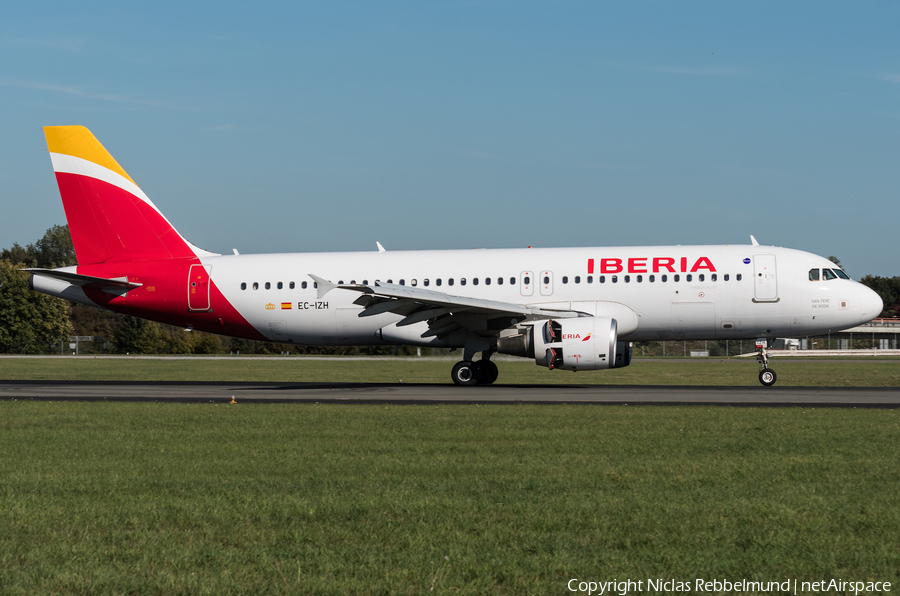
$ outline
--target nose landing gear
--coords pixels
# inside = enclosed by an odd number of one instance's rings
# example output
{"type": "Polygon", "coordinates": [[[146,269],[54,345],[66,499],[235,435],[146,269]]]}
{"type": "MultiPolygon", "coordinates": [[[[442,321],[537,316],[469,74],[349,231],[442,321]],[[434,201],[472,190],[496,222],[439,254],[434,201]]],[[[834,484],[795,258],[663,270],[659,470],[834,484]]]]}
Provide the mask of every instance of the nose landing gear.
{"type": "Polygon", "coordinates": [[[777,376],[775,372],[768,367],[768,355],[767,350],[768,342],[768,338],[757,338],[756,342],[757,354],[756,358],[760,365],[759,380],[762,385],[767,386],[772,386],[776,382],[777,376]]]}

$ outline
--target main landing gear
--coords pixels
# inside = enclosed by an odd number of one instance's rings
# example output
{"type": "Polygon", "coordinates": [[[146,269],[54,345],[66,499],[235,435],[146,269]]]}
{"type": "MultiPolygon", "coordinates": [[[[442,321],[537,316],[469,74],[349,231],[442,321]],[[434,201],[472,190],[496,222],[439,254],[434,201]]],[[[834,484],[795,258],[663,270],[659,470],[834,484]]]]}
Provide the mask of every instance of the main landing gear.
{"type": "Polygon", "coordinates": [[[775,384],[777,377],[776,373],[768,367],[768,354],[767,352],[768,338],[757,338],[756,342],[757,354],[756,358],[760,365],[759,380],[762,385],[767,386],[771,386],[775,384]]]}
{"type": "Polygon", "coordinates": [[[464,360],[457,363],[453,368],[451,374],[453,381],[456,385],[466,386],[470,386],[478,384],[485,385],[493,384],[497,380],[499,372],[497,366],[489,360],[492,352],[482,352],[482,359],[476,361],[464,360]]]}

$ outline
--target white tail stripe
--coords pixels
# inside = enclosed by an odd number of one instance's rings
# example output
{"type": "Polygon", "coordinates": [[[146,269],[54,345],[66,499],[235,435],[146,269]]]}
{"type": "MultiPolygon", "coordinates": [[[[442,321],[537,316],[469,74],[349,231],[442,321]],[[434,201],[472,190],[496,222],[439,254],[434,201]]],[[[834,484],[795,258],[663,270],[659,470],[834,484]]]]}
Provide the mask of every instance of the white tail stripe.
{"type": "Polygon", "coordinates": [[[88,160],[70,155],[55,153],[50,153],[52,164],[56,173],[68,173],[90,177],[106,182],[136,196],[151,206],[158,212],[160,211],[137,185],[128,179],[105,167],[88,160]]]}
{"type": "MultiPolygon", "coordinates": [[[[105,167],[85,159],[69,155],[50,152],[53,168],[56,173],[66,173],[84,176],[100,180],[117,187],[139,198],[151,207],[171,226],[171,224],[141,189],[130,180],[105,167]]],[[[179,233],[179,235],[198,257],[205,256],[212,256],[217,254],[200,249],[186,240],[179,233]]]]}

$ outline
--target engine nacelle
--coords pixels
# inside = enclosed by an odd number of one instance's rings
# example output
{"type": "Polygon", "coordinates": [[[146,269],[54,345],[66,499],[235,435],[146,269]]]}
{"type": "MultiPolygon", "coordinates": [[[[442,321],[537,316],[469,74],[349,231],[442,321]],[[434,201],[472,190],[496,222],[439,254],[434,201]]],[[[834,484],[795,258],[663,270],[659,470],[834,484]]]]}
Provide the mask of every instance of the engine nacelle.
{"type": "Polygon", "coordinates": [[[551,369],[578,370],[593,370],[624,367],[631,363],[631,347],[630,342],[617,341],[617,323],[615,319],[604,317],[580,317],[571,319],[551,320],[538,323],[519,335],[501,338],[498,343],[498,352],[533,357],[537,365],[546,366],[551,369]]]}

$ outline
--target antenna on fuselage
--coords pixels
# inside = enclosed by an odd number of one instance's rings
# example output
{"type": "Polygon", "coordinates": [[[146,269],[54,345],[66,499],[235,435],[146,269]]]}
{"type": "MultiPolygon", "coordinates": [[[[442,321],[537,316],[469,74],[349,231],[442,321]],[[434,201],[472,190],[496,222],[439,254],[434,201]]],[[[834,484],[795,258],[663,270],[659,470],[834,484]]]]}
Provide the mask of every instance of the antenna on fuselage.
{"type": "Polygon", "coordinates": [[[754,246],[759,246],[759,242],[757,241],[753,235],[750,235],[751,243],[754,246]]]}
{"type": "Polygon", "coordinates": [[[382,245],[380,242],[376,241],[376,245],[378,249],[378,252],[386,252],[386,250],[382,245]]]}

